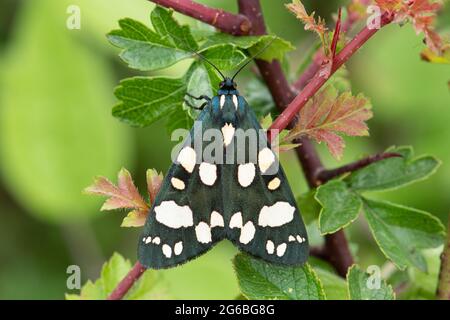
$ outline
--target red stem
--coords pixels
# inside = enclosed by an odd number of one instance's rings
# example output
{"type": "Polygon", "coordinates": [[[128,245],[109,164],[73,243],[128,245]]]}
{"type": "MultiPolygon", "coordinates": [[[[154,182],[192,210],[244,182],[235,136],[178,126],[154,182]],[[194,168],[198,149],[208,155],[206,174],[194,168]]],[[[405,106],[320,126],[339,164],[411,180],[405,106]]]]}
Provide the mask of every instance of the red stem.
{"type": "Polygon", "coordinates": [[[357,170],[361,169],[371,164],[388,158],[397,157],[402,157],[402,155],[397,153],[380,153],[354,162],[334,169],[324,170],[317,174],[317,178],[320,182],[322,184],[345,173],[353,172],[357,170]]]}
{"type": "Polygon", "coordinates": [[[334,62],[335,57],[340,34],[341,28],[341,24],[342,10],[340,6],[338,13],[338,18],[336,23],[335,30],[333,36],[331,47],[332,57],[334,62]]]}
{"type": "Polygon", "coordinates": [[[302,90],[320,69],[320,64],[313,61],[306,69],[301,75],[299,78],[293,85],[298,91],[302,90]]]}
{"type": "MultiPolygon", "coordinates": [[[[307,103],[310,98],[314,96],[330,77],[366,42],[380,29],[370,29],[366,27],[356,35],[336,56],[332,63],[331,72],[326,72],[322,67],[318,71],[301,92],[286,108],[279,117],[277,117],[270,128],[279,131],[285,129],[296,116],[303,106],[307,103]]],[[[385,13],[381,18],[381,26],[384,26],[392,21],[392,16],[385,13]]]]}
{"type": "Polygon", "coordinates": [[[251,25],[249,21],[245,16],[233,14],[220,9],[216,9],[190,0],[149,0],[155,3],[165,7],[174,9],[176,11],[211,25],[219,29],[223,32],[235,35],[247,35],[251,28],[251,25]]]}
{"type": "Polygon", "coordinates": [[[110,300],[118,300],[122,299],[133,285],[142,275],[146,270],[146,268],[138,261],[128,273],[121,281],[114,290],[108,297],[107,299],[110,300]]]}

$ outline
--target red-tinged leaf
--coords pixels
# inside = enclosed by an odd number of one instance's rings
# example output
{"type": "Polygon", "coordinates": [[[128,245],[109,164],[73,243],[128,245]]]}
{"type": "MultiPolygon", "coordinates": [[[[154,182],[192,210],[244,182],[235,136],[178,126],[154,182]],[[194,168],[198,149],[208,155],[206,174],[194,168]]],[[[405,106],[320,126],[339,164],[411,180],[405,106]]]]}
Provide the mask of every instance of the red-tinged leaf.
{"type": "Polygon", "coordinates": [[[156,170],[152,169],[148,169],[146,173],[147,182],[147,186],[150,202],[151,203],[153,203],[156,197],[157,193],[158,193],[163,181],[163,175],[162,173],[158,173],[156,170]]]}
{"type": "Polygon", "coordinates": [[[121,169],[118,175],[118,184],[117,186],[104,177],[97,177],[93,185],[85,189],[85,193],[100,195],[108,197],[100,210],[128,209],[133,209],[123,221],[122,226],[142,226],[149,211],[149,206],[143,199],[134,183],[130,174],[126,169],[121,169]]]}
{"type": "Polygon", "coordinates": [[[121,226],[122,227],[140,227],[144,225],[145,223],[148,212],[148,210],[144,211],[140,210],[135,210],[130,212],[129,212],[127,216],[123,219],[121,226]]]}
{"type": "Polygon", "coordinates": [[[425,48],[421,53],[421,58],[425,61],[433,63],[442,64],[450,64],[450,45],[448,44],[443,46],[441,54],[437,54],[429,48],[425,48]]]}
{"type": "Polygon", "coordinates": [[[305,26],[305,30],[311,30],[317,33],[320,37],[324,36],[325,32],[327,29],[324,20],[319,17],[317,21],[314,16],[316,12],[312,12],[309,16],[304,6],[300,0],[293,0],[292,3],[286,5],[287,8],[296,15],[297,18],[303,22],[305,26]]]}
{"type": "Polygon", "coordinates": [[[412,0],[408,1],[398,0],[376,0],[377,5],[383,10],[394,14],[394,23],[402,23],[406,21],[411,21],[417,34],[423,33],[425,37],[425,42],[428,48],[432,50],[436,56],[442,56],[446,45],[437,32],[434,31],[434,24],[437,13],[442,7],[442,3],[440,1],[428,0],[412,0]]]}
{"type": "Polygon", "coordinates": [[[342,157],[344,148],[345,148],[345,143],[343,139],[343,138],[331,131],[321,130],[317,130],[316,134],[315,135],[315,140],[319,143],[324,142],[327,146],[328,149],[334,158],[339,159],[342,157]]]}
{"type": "Polygon", "coordinates": [[[316,21],[315,16],[315,12],[308,14],[303,4],[300,0],[293,0],[291,4],[286,4],[286,6],[292,13],[296,15],[297,18],[303,22],[305,30],[309,30],[315,32],[319,37],[322,43],[325,54],[328,56],[330,51],[330,44],[328,40],[328,30],[326,26],[325,22],[322,18],[318,17],[316,21]]]}
{"type": "Polygon", "coordinates": [[[357,136],[363,136],[368,135],[368,128],[366,122],[372,117],[371,106],[367,98],[360,94],[355,97],[349,92],[345,92],[341,94],[332,86],[328,86],[313,97],[299,113],[299,120],[296,125],[284,140],[292,140],[303,136],[307,136],[319,142],[325,142],[332,155],[339,160],[343,154],[344,142],[340,135],[357,136]]]}
{"type": "Polygon", "coordinates": [[[434,14],[442,8],[442,3],[434,1],[428,0],[411,0],[409,5],[410,7],[410,11],[414,14],[419,14],[430,13],[434,14]]]}
{"type": "Polygon", "coordinates": [[[347,12],[349,16],[349,20],[353,23],[362,19],[366,17],[367,15],[367,8],[372,2],[372,0],[352,0],[352,1],[347,7],[347,12]]]}
{"type": "Polygon", "coordinates": [[[404,1],[405,0],[375,0],[376,4],[384,11],[392,12],[397,12],[403,9],[405,4],[404,1]]]}
{"type": "Polygon", "coordinates": [[[148,208],[148,206],[140,194],[132,179],[131,174],[125,169],[121,169],[118,176],[118,185],[121,192],[119,196],[129,198],[129,208],[148,208]]]}

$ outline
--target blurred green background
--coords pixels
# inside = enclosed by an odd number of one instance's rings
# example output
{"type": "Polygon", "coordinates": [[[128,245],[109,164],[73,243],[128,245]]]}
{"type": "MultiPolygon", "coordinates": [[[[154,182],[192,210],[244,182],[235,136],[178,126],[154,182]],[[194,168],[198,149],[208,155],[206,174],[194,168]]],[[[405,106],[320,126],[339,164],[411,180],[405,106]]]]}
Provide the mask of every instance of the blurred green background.
{"type": "MultiPolygon", "coordinates": [[[[122,213],[100,213],[101,199],[83,195],[80,191],[93,182],[93,176],[103,175],[115,181],[117,172],[123,166],[130,170],[141,190],[145,190],[145,170],[152,167],[165,172],[170,164],[171,143],[162,122],[145,129],[133,129],[113,118],[110,113],[115,100],[112,92],[119,80],[137,74],[120,61],[117,50],[106,41],[105,34],[117,26],[118,18],[131,17],[149,24],[148,17],[153,5],[144,0],[0,0],[0,299],[62,299],[66,291],[66,268],[73,264],[81,266],[83,282],[97,278],[102,264],[115,250],[135,262],[138,229],[120,228],[122,213]],[[69,30],[66,25],[68,5],[77,5],[81,10],[81,30],[69,30]]],[[[449,90],[450,66],[429,64],[420,60],[419,54],[423,47],[422,36],[416,36],[411,26],[392,25],[384,29],[353,57],[348,66],[354,93],[363,92],[372,100],[375,116],[369,123],[372,137],[347,139],[347,148],[342,163],[335,162],[323,147],[319,148],[327,165],[333,167],[371,153],[379,152],[391,145],[413,144],[417,154],[432,154],[444,161],[438,173],[428,180],[400,190],[378,196],[431,212],[446,222],[450,207],[450,94],[449,90]]],[[[180,298],[233,298],[239,294],[231,263],[235,251],[228,242],[224,242],[204,256],[180,268],[164,271],[172,296],[180,298]]],[[[289,56],[292,67],[299,65],[315,39],[283,6],[284,1],[262,0],[266,21],[271,31],[291,41],[298,49],[289,56]]],[[[359,262],[364,266],[372,263],[383,264],[385,259],[374,245],[364,221],[359,221],[349,232],[350,239],[359,245],[359,262]]],[[[282,159],[295,193],[299,194],[307,189],[294,155],[286,154],[282,159]]],[[[331,24],[331,13],[348,1],[304,1],[309,10],[314,9],[331,24]]],[[[233,11],[237,8],[234,1],[217,0],[201,2],[233,11]]],[[[167,75],[181,75],[190,62],[186,61],[162,72],[167,75]]],[[[441,19],[440,28],[449,30],[450,14],[448,5],[441,19]]],[[[194,23],[191,19],[176,15],[184,23],[194,23]]],[[[240,82],[245,82],[245,74],[240,82]]]]}

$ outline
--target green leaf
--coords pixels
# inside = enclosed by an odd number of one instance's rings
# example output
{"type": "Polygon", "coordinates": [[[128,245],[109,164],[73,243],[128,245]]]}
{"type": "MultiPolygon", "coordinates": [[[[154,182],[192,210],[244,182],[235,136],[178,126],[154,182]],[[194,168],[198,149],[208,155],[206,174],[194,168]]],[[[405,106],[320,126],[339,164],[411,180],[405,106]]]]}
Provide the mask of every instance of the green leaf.
{"type": "Polygon", "coordinates": [[[174,131],[178,129],[187,129],[187,130],[191,129],[194,123],[194,121],[193,117],[189,114],[189,110],[185,110],[184,108],[180,107],[173,109],[173,113],[172,111],[167,118],[166,123],[166,129],[168,134],[170,135],[174,131]]]}
{"type": "Polygon", "coordinates": [[[123,49],[120,55],[123,60],[128,63],[131,68],[146,71],[159,69],[168,67],[181,60],[192,56],[193,51],[197,50],[198,46],[191,34],[188,26],[180,26],[172,16],[173,12],[160,7],[156,7],[151,14],[151,20],[155,31],[153,31],[145,25],[139,22],[129,18],[123,19],[118,22],[121,29],[111,31],[108,35],[109,41],[114,45],[123,49]]]}
{"type": "MultiPolygon", "coordinates": [[[[186,92],[194,96],[198,96],[205,95],[210,97],[214,96],[218,89],[219,84],[221,80],[215,71],[209,66],[200,61],[197,61],[192,64],[187,72],[185,76],[187,83],[187,87],[186,92]]],[[[196,110],[186,105],[183,107],[192,119],[196,119],[200,111],[196,110]]],[[[191,104],[195,106],[199,106],[199,101],[186,96],[186,98],[191,104]]]]}
{"type": "Polygon", "coordinates": [[[441,267],[441,262],[442,246],[434,249],[428,249],[423,251],[424,256],[427,263],[427,272],[426,273],[414,268],[409,268],[407,274],[409,278],[407,290],[403,291],[401,297],[403,299],[435,299],[439,280],[439,275],[441,267]]]}
{"type": "Polygon", "coordinates": [[[380,248],[387,258],[393,261],[396,266],[402,270],[409,266],[413,266],[425,272],[427,269],[426,261],[420,251],[421,249],[434,248],[442,244],[445,238],[445,230],[442,224],[437,218],[426,212],[411,208],[387,202],[369,200],[363,198],[364,206],[364,213],[374,237],[380,248]]]}
{"type": "Polygon", "coordinates": [[[131,264],[129,260],[125,260],[120,254],[116,253],[115,252],[108,262],[104,264],[101,272],[101,276],[103,291],[107,296],[112,293],[114,289],[118,284],[126,275],[131,268],[131,264]]]}
{"type": "Polygon", "coordinates": [[[202,47],[202,48],[206,48],[220,44],[227,43],[243,49],[249,50],[249,54],[253,55],[262,49],[272,41],[274,41],[261,54],[258,58],[269,61],[274,59],[283,60],[286,53],[295,49],[290,42],[273,35],[255,36],[251,36],[237,37],[222,33],[218,33],[210,37],[202,47]]]}
{"type": "Polygon", "coordinates": [[[441,162],[432,156],[421,156],[413,159],[413,149],[410,147],[399,147],[397,148],[390,148],[385,152],[393,152],[401,154],[402,158],[399,157],[389,158],[372,164],[351,174],[346,181],[352,189],[360,191],[377,190],[382,190],[395,189],[425,179],[436,171],[441,162]]]}
{"type": "Polygon", "coordinates": [[[223,45],[218,45],[211,47],[206,50],[200,53],[220,70],[228,70],[236,68],[239,64],[246,60],[246,57],[244,53],[236,47],[228,44],[221,44],[223,45]]]}
{"type": "Polygon", "coordinates": [[[93,282],[89,279],[81,289],[79,296],[73,295],[66,295],[66,299],[97,300],[105,300],[127,273],[131,267],[131,263],[123,258],[120,254],[114,253],[110,260],[103,265],[100,278],[93,282]]]}
{"type": "Polygon", "coordinates": [[[320,205],[315,198],[316,190],[310,190],[310,191],[301,195],[297,197],[297,204],[300,210],[303,219],[306,225],[308,225],[317,219],[318,219],[321,209],[320,205]]]}
{"type": "MultiPolygon", "coordinates": [[[[119,283],[127,274],[131,270],[131,265],[130,261],[125,259],[118,253],[114,253],[110,260],[103,265],[100,278],[93,282],[89,280],[86,283],[81,289],[79,295],[73,294],[66,294],[66,299],[71,300],[104,300],[109,296],[119,283]]],[[[147,270],[133,286],[124,298],[127,299],[154,299],[167,297],[167,289],[163,279],[162,279],[157,271],[151,270],[147,270]]]]}
{"type": "Polygon", "coordinates": [[[195,40],[199,42],[202,41],[209,39],[213,35],[217,34],[217,29],[210,25],[205,23],[198,20],[194,20],[192,25],[191,23],[191,32],[195,40]]]}
{"type": "Polygon", "coordinates": [[[157,120],[171,113],[177,108],[182,108],[183,98],[186,92],[186,82],[182,79],[176,79],[161,77],[134,77],[122,81],[115,91],[115,95],[121,102],[113,108],[113,115],[123,121],[135,126],[143,127],[151,124],[157,120]]]}
{"type": "Polygon", "coordinates": [[[100,279],[95,282],[93,284],[91,280],[88,280],[81,290],[80,295],[74,294],[66,294],[65,297],[66,300],[102,300],[106,299],[106,295],[104,293],[103,288],[101,284],[101,280],[100,279]]]}
{"type": "Polygon", "coordinates": [[[300,267],[293,267],[281,266],[268,263],[241,253],[235,256],[234,261],[234,265],[240,287],[243,295],[250,299],[315,300],[321,300],[325,299],[325,294],[321,282],[312,268],[307,264],[300,267]]]}
{"type": "Polygon", "coordinates": [[[333,180],[321,186],[317,189],[315,197],[322,207],[319,218],[319,228],[322,234],[333,233],[340,229],[345,227],[355,220],[358,216],[362,208],[362,202],[359,195],[349,189],[343,181],[339,180],[333,180]]]}
{"type": "Polygon", "coordinates": [[[159,273],[158,271],[152,270],[147,270],[140,278],[132,287],[123,299],[130,300],[154,300],[171,299],[171,296],[168,292],[167,282],[165,280],[159,273]]]}
{"type": "Polygon", "coordinates": [[[349,295],[351,300],[394,300],[395,296],[394,292],[391,286],[386,284],[387,283],[383,280],[380,281],[378,286],[376,286],[376,283],[372,283],[370,275],[362,271],[357,265],[353,265],[349,270],[347,274],[348,289],[349,295]]]}
{"type": "Polygon", "coordinates": [[[275,104],[271,95],[267,87],[260,79],[256,78],[252,78],[248,83],[244,90],[246,99],[249,105],[255,113],[258,119],[262,118],[269,114],[275,109],[275,104]]]}
{"type": "Polygon", "coordinates": [[[180,26],[177,21],[173,17],[173,10],[163,8],[159,6],[155,6],[157,7],[152,11],[151,16],[151,20],[156,32],[163,38],[161,39],[168,41],[173,47],[187,51],[197,50],[197,45],[195,41],[190,32],[189,26],[180,26]]]}
{"type": "Polygon", "coordinates": [[[316,266],[314,269],[322,283],[324,291],[328,300],[348,300],[347,286],[346,281],[339,276],[325,269],[320,268],[316,266]]]}
{"type": "Polygon", "coordinates": [[[259,53],[258,58],[264,60],[271,62],[272,60],[276,59],[280,61],[283,61],[286,53],[295,49],[295,47],[289,42],[285,40],[275,36],[268,35],[266,36],[262,36],[260,41],[258,42],[249,49],[249,53],[253,56],[259,53]],[[269,46],[269,44],[273,39],[273,41],[269,46]]]}

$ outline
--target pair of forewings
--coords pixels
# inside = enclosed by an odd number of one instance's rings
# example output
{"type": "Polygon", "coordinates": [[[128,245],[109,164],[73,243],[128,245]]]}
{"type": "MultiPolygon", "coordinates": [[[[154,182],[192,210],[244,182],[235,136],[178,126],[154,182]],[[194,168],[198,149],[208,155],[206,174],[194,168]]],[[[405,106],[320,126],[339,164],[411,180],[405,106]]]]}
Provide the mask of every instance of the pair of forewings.
{"type": "MultiPolygon", "coordinates": [[[[298,265],[304,263],[308,256],[308,242],[305,228],[293,195],[281,166],[272,174],[263,174],[258,157],[256,163],[213,164],[201,161],[200,155],[194,151],[194,139],[202,139],[191,130],[189,139],[184,144],[177,161],[172,165],[152,206],[139,242],[138,256],[141,264],[149,268],[168,268],[188,261],[206,252],[222,239],[228,239],[241,250],[253,256],[274,263],[288,265],[298,265]]],[[[239,101],[245,104],[245,116],[240,118],[236,129],[261,129],[256,117],[241,96],[239,101]]],[[[210,128],[220,130],[222,125],[212,115],[211,103],[200,114],[198,118],[202,125],[202,133],[210,128]]],[[[258,145],[258,154],[272,152],[266,139],[263,139],[262,144],[258,145]]],[[[234,140],[227,148],[236,148],[234,140]]]]}

